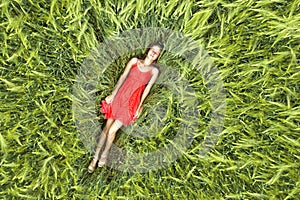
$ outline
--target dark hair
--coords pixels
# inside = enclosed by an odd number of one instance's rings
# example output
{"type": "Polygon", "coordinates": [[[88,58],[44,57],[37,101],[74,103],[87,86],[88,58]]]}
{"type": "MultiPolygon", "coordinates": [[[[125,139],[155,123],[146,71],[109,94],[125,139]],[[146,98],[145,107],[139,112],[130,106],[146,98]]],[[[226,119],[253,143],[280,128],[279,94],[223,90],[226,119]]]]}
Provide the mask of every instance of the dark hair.
{"type": "Polygon", "coordinates": [[[164,44],[160,41],[155,41],[157,42],[154,42],[148,45],[148,47],[149,49],[154,46],[158,46],[162,49],[161,50],[164,48],[164,44]]]}

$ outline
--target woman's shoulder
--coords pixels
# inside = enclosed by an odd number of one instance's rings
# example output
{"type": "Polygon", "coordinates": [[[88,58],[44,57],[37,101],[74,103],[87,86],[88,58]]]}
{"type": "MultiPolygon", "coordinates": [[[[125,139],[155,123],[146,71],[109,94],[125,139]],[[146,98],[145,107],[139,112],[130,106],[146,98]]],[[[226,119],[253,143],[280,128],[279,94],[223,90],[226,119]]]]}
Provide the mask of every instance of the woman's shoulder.
{"type": "Polygon", "coordinates": [[[160,73],[160,67],[157,63],[153,63],[150,65],[152,69],[152,73],[160,73]]]}
{"type": "Polygon", "coordinates": [[[136,57],[132,57],[134,58],[131,58],[129,62],[133,64],[137,63],[138,62],[138,58],[136,57]]]}
{"type": "Polygon", "coordinates": [[[134,58],[131,58],[127,64],[126,68],[130,69],[137,64],[138,60],[135,56],[134,58]]]}

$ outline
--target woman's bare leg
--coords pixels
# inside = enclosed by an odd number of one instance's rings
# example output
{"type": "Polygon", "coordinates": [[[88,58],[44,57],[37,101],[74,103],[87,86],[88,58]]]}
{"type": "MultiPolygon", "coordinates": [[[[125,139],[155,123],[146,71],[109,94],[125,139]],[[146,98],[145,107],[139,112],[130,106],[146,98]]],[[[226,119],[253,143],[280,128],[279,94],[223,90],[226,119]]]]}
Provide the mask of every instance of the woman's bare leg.
{"type": "Polygon", "coordinates": [[[108,133],[109,130],[114,121],[114,119],[107,119],[106,125],[105,126],[98,141],[96,149],[94,156],[94,157],[88,167],[88,172],[91,173],[94,171],[97,161],[98,161],[100,152],[103,145],[107,137],[108,133]]]}
{"type": "Polygon", "coordinates": [[[116,134],[117,131],[121,128],[123,124],[119,120],[115,120],[113,124],[110,127],[108,132],[107,139],[106,143],[105,148],[99,161],[98,166],[101,167],[105,164],[106,160],[108,154],[112,144],[115,138],[116,134]]]}
{"type": "Polygon", "coordinates": [[[97,161],[99,159],[99,155],[105,141],[107,137],[108,133],[109,130],[111,126],[115,120],[113,119],[107,119],[106,125],[105,126],[98,141],[96,149],[94,156],[94,157],[97,161]]]}

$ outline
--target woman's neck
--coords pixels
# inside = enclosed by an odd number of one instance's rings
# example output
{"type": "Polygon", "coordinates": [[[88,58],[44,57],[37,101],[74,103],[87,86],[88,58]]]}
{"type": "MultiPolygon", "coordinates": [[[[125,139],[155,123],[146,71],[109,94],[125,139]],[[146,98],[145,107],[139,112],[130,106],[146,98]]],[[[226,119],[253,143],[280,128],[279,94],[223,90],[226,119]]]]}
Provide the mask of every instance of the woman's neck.
{"type": "Polygon", "coordinates": [[[143,64],[146,65],[151,65],[153,62],[153,60],[152,60],[147,57],[143,60],[143,64]]]}

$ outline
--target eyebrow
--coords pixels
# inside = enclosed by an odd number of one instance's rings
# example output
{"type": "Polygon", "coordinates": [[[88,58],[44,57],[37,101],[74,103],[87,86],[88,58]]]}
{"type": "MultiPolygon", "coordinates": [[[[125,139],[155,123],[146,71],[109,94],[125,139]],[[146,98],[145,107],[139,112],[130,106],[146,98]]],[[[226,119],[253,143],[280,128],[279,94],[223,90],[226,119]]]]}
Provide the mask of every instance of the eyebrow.
{"type": "Polygon", "coordinates": [[[152,47],[151,49],[154,53],[159,54],[159,52],[155,51],[152,47]]]}

